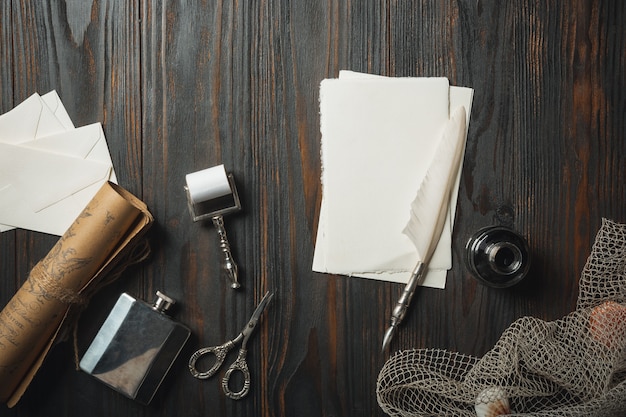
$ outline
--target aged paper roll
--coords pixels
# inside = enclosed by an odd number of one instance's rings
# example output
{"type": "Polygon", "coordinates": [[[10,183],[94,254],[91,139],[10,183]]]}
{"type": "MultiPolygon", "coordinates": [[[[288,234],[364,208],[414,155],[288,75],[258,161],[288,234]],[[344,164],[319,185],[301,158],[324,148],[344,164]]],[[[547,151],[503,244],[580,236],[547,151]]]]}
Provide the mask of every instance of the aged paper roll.
{"type": "Polygon", "coordinates": [[[57,334],[70,306],[85,302],[83,293],[104,278],[122,252],[153,220],[145,205],[126,190],[112,183],[106,183],[94,197],[74,222],[46,256],[34,267],[23,285],[0,313],[0,400],[11,406],[17,402],[34,376],[57,334]]]}

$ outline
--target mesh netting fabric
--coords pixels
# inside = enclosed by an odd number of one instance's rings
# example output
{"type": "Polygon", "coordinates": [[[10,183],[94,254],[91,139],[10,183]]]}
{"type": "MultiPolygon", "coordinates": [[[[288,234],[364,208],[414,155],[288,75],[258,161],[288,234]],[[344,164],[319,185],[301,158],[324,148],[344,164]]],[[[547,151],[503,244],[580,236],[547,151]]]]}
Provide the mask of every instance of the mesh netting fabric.
{"type": "Polygon", "coordinates": [[[515,416],[626,416],[626,225],[603,219],[602,226],[597,235],[590,255],[580,277],[577,309],[561,319],[550,322],[531,317],[523,317],[515,321],[503,333],[494,347],[481,358],[439,349],[416,349],[397,352],[384,365],[379,375],[376,389],[378,402],[383,411],[391,416],[471,416],[488,417],[500,415],[515,416]]]}

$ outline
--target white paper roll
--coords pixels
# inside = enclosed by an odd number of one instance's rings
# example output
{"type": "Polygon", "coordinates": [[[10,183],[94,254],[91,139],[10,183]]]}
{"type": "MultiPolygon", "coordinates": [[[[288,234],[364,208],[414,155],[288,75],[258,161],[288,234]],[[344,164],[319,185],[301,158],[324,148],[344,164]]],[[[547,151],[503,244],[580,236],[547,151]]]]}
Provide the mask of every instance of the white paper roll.
{"type": "Polygon", "coordinates": [[[225,196],[232,193],[225,169],[223,164],[192,173],[186,175],[186,183],[191,201],[195,204],[208,201],[216,198],[225,196]]]}

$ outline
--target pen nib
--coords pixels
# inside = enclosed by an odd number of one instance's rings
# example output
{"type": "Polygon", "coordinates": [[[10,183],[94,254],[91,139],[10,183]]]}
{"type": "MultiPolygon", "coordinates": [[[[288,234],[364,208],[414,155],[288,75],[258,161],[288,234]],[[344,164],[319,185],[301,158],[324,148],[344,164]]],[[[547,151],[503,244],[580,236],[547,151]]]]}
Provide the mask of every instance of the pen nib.
{"type": "Polygon", "coordinates": [[[395,333],[396,326],[392,325],[386,330],[383,340],[382,347],[382,352],[385,352],[387,349],[395,333]]]}

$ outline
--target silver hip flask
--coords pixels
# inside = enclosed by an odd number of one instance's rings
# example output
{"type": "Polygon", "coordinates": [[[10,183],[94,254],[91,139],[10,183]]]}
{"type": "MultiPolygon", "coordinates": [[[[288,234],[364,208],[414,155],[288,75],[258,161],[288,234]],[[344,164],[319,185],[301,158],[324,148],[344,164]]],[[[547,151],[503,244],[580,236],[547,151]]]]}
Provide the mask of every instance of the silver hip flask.
{"type": "Polygon", "coordinates": [[[151,305],[124,293],[119,298],[80,362],[80,368],[122,394],[143,404],[150,402],[190,335],[190,330],[185,326],[175,321],[165,314],[176,301],[157,291],[156,301],[151,305]]]}

